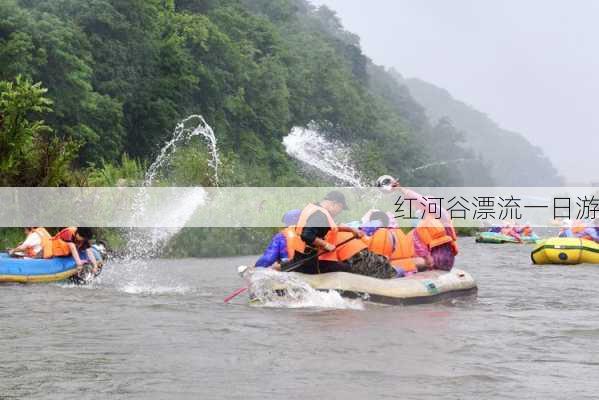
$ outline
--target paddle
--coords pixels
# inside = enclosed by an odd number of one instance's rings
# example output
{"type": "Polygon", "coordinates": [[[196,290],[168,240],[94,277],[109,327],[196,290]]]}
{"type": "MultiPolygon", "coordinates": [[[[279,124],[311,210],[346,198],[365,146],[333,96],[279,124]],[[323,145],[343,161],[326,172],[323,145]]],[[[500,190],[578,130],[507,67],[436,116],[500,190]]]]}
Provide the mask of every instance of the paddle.
{"type": "MultiPolygon", "coordinates": [[[[324,252],[318,252],[308,257],[288,266],[281,266],[281,272],[291,272],[297,269],[305,264],[306,262],[311,261],[320,256],[328,253],[332,251],[322,251],[324,252]]],[[[340,246],[346,243],[347,242],[343,242],[333,250],[334,251],[340,246]]]]}
{"type": "MultiPolygon", "coordinates": [[[[310,261],[314,259],[332,251],[324,251],[322,252],[318,252],[313,255],[306,258],[286,267],[284,271],[281,272],[291,272],[303,265],[308,261],[310,261]]],[[[239,295],[245,292],[249,289],[249,286],[238,289],[230,295],[224,299],[224,303],[227,303],[239,295]]],[[[333,251],[355,239],[355,237],[352,237],[341,243],[335,247],[333,251]]]]}
{"type": "Polygon", "coordinates": [[[229,302],[234,298],[243,293],[249,289],[249,287],[242,287],[231,294],[224,299],[224,303],[228,303],[229,302]]]}

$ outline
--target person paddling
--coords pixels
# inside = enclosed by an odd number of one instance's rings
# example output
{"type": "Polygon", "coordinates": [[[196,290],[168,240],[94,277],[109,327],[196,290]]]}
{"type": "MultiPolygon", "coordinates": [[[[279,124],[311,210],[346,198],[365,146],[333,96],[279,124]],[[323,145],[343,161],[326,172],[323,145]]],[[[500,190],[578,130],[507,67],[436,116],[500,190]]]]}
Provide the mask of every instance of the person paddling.
{"type": "Polygon", "coordinates": [[[357,236],[361,235],[357,229],[348,227],[338,227],[333,218],[348,209],[344,195],[337,191],[331,191],[317,204],[308,204],[300,214],[296,228],[297,238],[291,243],[294,253],[292,264],[302,264],[294,271],[302,273],[313,274],[340,271],[347,271],[348,266],[338,261],[335,254],[338,232],[343,231],[349,232],[357,236]]]}
{"type": "Polygon", "coordinates": [[[368,251],[368,246],[361,238],[365,235],[356,228],[342,225],[338,226],[333,218],[348,208],[343,194],[337,191],[332,191],[317,205],[311,203],[302,210],[296,229],[298,236],[294,242],[295,256],[293,260],[294,265],[301,265],[295,271],[310,274],[315,274],[341,271],[385,279],[398,277],[398,272],[389,262],[386,258],[368,251]]]}

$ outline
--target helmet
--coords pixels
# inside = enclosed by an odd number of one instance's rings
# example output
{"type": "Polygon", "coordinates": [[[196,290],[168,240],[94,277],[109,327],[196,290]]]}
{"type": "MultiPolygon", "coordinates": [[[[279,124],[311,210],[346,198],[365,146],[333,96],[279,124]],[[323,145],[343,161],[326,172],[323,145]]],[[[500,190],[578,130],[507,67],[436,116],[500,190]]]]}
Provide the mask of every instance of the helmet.
{"type": "Polygon", "coordinates": [[[292,210],[285,213],[283,217],[282,222],[288,227],[292,225],[296,225],[297,224],[302,211],[303,210],[295,209],[297,210],[292,210]]]}

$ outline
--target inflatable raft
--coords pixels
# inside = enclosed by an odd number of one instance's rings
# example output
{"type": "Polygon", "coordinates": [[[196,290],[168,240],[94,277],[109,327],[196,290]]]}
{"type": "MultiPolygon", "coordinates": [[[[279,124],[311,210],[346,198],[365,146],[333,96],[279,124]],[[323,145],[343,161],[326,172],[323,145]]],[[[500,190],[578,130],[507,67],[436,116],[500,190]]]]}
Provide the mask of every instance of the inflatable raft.
{"type": "MultiPolygon", "coordinates": [[[[14,258],[5,253],[0,253],[0,283],[12,282],[13,283],[41,283],[71,280],[76,283],[84,283],[89,280],[78,275],[75,260],[71,257],[57,257],[49,259],[14,258]]],[[[102,262],[103,260],[100,249],[96,246],[92,246],[97,262],[102,262]]],[[[83,260],[87,259],[82,252],[81,258],[83,260]]]]}
{"type": "Polygon", "coordinates": [[[555,264],[570,265],[587,263],[590,264],[599,264],[599,244],[593,241],[576,238],[561,238],[551,238],[541,241],[531,254],[532,262],[539,265],[550,264],[555,264]]]}
{"type": "MultiPolygon", "coordinates": [[[[354,274],[339,272],[316,275],[308,275],[296,273],[290,273],[291,276],[301,279],[314,289],[322,291],[335,290],[345,297],[352,298],[362,298],[370,302],[394,305],[422,304],[436,302],[464,296],[471,296],[477,293],[477,284],[471,275],[463,270],[454,269],[450,272],[442,271],[430,271],[418,273],[405,278],[385,280],[354,274]]],[[[281,296],[285,295],[286,288],[285,284],[279,282],[273,287],[281,296]]],[[[251,288],[249,298],[253,298],[251,288]]]]}
{"type": "MultiPolygon", "coordinates": [[[[493,244],[516,243],[520,243],[514,237],[494,232],[482,232],[477,235],[476,240],[477,243],[489,243],[493,244]]],[[[537,243],[540,239],[536,234],[531,236],[521,236],[522,243],[537,243]]]]}

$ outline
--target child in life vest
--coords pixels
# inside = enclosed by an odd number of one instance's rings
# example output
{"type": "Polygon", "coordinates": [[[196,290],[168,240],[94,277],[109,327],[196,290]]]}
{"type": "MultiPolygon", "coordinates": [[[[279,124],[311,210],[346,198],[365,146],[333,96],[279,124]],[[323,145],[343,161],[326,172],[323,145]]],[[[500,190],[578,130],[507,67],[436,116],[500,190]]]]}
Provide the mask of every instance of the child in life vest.
{"type": "Polygon", "coordinates": [[[280,269],[280,265],[289,261],[293,257],[289,253],[287,238],[288,234],[292,234],[293,229],[289,228],[297,224],[301,211],[302,210],[291,210],[284,215],[282,220],[286,227],[286,228],[281,231],[272,237],[271,241],[261,257],[256,262],[255,266],[259,268],[269,268],[280,269]]]}

